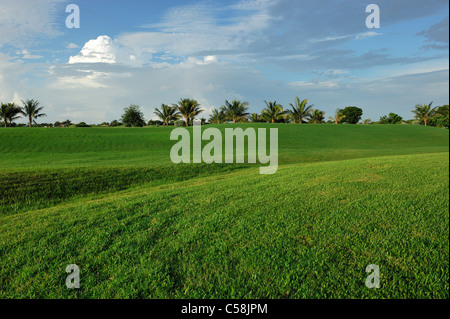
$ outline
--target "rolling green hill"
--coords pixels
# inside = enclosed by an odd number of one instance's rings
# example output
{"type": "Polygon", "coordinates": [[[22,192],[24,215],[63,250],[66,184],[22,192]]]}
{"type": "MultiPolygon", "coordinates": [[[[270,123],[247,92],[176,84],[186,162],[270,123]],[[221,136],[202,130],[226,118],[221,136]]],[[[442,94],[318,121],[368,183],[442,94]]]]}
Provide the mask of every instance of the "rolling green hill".
{"type": "MultiPolygon", "coordinates": [[[[149,127],[149,128],[34,128],[0,129],[0,171],[7,169],[17,169],[93,167],[141,166],[146,167],[170,164],[170,149],[174,142],[170,140],[170,133],[173,127],[149,127]]],[[[448,152],[448,130],[422,126],[382,125],[332,125],[240,124],[239,127],[270,128],[279,128],[279,165],[380,156],[414,154],[437,152],[448,152]]],[[[234,128],[236,125],[209,125],[205,127],[217,127],[223,132],[225,128],[234,128]]]]}
{"type": "Polygon", "coordinates": [[[168,156],[173,142],[169,140],[170,128],[116,129],[110,128],[46,129],[0,129],[0,255],[3,263],[0,272],[0,298],[341,298],[448,298],[449,259],[449,182],[448,130],[413,126],[258,125],[279,128],[279,171],[274,175],[259,175],[258,165],[172,165],[168,156]],[[81,269],[81,288],[75,291],[65,288],[65,266],[76,263],[81,269]],[[370,264],[379,264],[381,272],[381,289],[372,290],[365,287],[365,267],[370,264]]]}

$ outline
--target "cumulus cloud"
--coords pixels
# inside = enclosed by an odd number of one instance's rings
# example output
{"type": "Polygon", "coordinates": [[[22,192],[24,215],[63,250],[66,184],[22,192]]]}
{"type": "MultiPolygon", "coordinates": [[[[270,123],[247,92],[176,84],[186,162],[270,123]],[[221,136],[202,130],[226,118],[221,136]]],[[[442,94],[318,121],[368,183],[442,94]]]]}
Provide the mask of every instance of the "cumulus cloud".
{"type": "MultiPolygon", "coordinates": [[[[69,58],[69,64],[92,63],[118,64],[132,66],[142,66],[146,64],[160,67],[165,65],[168,63],[162,62],[157,62],[151,61],[151,53],[146,55],[142,54],[142,50],[125,46],[119,42],[121,41],[111,39],[108,35],[102,35],[95,39],[90,40],[86,43],[78,54],[69,58]]],[[[203,64],[218,63],[219,61],[218,57],[214,55],[208,55],[200,59],[190,56],[180,61],[182,65],[188,66],[194,64],[203,64]]]]}
{"type": "Polygon", "coordinates": [[[78,54],[69,58],[69,64],[88,63],[122,64],[132,66],[141,66],[144,64],[149,62],[151,55],[145,58],[142,54],[139,54],[139,50],[134,48],[124,46],[118,41],[106,35],[103,35],[91,40],[86,43],[78,54]]]}
{"type": "Polygon", "coordinates": [[[106,63],[113,64],[117,62],[116,53],[117,50],[112,40],[109,36],[99,36],[98,38],[93,40],[89,40],[84,46],[79,54],[75,56],[70,57],[69,64],[82,63],[106,63]]]}

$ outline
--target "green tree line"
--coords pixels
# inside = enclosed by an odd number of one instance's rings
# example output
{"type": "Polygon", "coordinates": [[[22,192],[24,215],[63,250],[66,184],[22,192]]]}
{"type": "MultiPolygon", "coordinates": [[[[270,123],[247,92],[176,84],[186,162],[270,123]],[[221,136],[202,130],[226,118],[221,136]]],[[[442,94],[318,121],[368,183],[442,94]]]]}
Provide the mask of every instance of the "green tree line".
{"type": "MultiPolygon", "coordinates": [[[[230,101],[226,100],[224,105],[219,108],[214,108],[208,120],[201,118],[202,124],[210,123],[214,124],[227,123],[286,123],[303,124],[307,123],[316,124],[325,123],[325,112],[317,108],[306,99],[297,98],[286,108],[275,101],[264,101],[265,106],[260,113],[249,113],[249,102],[234,100],[230,101]]],[[[100,126],[114,126],[141,127],[148,125],[168,125],[187,126],[192,125],[194,120],[200,116],[204,111],[195,99],[184,98],[179,100],[176,104],[162,104],[159,108],[155,108],[154,113],[159,120],[146,122],[143,113],[138,105],[131,105],[125,109],[120,120],[115,120],[110,123],[104,122],[100,126]]],[[[392,112],[387,115],[382,116],[378,122],[373,122],[369,119],[364,119],[361,124],[419,124],[427,126],[448,127],[449,119],[449,105],[432,107],[433,102],[422,105],[418,104],[412,112],[415,120],[404,121],[402,117],[392,112]]],[[[22,107],[12,103],[0,103],[0,111],[1,125],[5,127],[17,125],[13,122],[22,117],[27,118],[28,126],[37,125],[36,120],[47,115],[43,112],[43,108],[36,99],[22,101],[22,107]]],[[[354,106],[349,106],[342,109],[337,109],[333,116],[329,117],[326,123],[339,124],[355,124],[360,123],[363,113],[361,108],[354,106]]],[[[74,125],[70,120],[61,122],[57,121],[53,124],[45,124],[45,126],[66,126],[89,127],[84,121],[74,125]]]]}

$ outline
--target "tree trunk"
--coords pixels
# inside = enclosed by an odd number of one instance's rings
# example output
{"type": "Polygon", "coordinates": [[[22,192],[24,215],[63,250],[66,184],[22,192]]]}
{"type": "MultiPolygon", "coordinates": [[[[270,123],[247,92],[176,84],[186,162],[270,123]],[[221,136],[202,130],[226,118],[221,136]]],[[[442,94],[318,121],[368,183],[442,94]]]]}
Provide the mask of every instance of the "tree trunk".
{"type": "Polygon", "coordinates": [[[31,129],[31,126],[32,120],[30,115],[29,120],[29,126],[31,129]]]}
{"type": "Polygon", "coordinates": [[[276,123],[275,122],[275,119],[272,119],[272,124],[276,123]]]}
{"type": "Polygon", "coordinates": [[[185,117],[186,123],[186,127],[190,126],[189,125],[189,118],[187,117],[185,117]]]}
{"type": "Polygon", "coordinates": [[[428,119],[424,118],[424,123],[426,127],[427,125],[427,120],[428,119]]]}

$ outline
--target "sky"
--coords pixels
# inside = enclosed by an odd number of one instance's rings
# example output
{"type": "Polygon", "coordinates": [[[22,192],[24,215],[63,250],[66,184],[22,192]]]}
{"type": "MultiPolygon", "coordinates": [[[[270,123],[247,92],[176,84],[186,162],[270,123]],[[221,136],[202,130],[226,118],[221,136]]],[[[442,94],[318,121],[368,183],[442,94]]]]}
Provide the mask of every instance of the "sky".
{"type": "Polygon", "coordinates": [[[202,1],[180,0],[151,1],[145,0],[0,0],[0,102],[20,102],[26,99],[37,99],[44,107],[47,118],[39,119],[47,123],[69,119],[73,122],[99,123],[120,119],[124,108],[132,104],[140,105],[147,120],[156,118],[153,109],[163,104],[172,104],[183,98],[195,98],[204,110],[202,117],[208,118],[211,111],[234,99],[250,102],[250,112],[260,113],[265,106],[264,100],[277,102],[287,108],[298,97],[309,101],[315,108],[326,112],[326,118],[333,116],[336,109],[356,105],[364,110],[363,118],[375,121],[392,111],[410,120],[415,104],[449,104],[449,6],[447,0],[319,0],[206,0],[202,1]],[[366,6],[376,3],[380,10],[380,28],[368,28],[366,6]],[[70,14],[65,7],[75,3],[80,9],[80,28],[67,28],[66,19],[70,14]]]}

